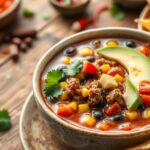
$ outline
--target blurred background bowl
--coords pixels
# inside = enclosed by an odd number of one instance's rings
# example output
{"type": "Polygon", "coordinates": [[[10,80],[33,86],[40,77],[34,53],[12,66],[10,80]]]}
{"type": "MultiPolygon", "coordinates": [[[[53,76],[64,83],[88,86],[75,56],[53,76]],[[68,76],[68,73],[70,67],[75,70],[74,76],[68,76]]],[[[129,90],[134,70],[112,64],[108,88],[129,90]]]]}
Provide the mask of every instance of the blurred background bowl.
{"type": "Polygon", "coordinates": [[[20,8],[21,0],[14,0],[14,1],[10,7],[2,13],[0,15],[0,29],[4,28],[6,26],[12,22],[15,18],[17,15],[19,8],[20,8]]]}
{"type": "MultiPolygon", "coordinates": [[[[139,18],[141,19],[145,19],[150,18],[150,5],[146,5],[142,11],[139,18]]],[[[138,29],[142,30],[147,31],[142,25],[138,24],[137,28],[138,26],[138,29]]]]}
{"type": "Polygon", "coordinates": [[[90,2],[90,0],[86,0],[82,3],[80,5],[74,6],[66,6],[58,4],[55,0],[49,0],[52,6],[62,15],[68,17],[76,16],[81,14],[85,12],[86,9],[90,2]]]}
{"type": "Polygon", "coordinates": [[[113,0],[113,2],[117,3],[123,6],[124,7],[132,9],[138,9],[144,7],[144,5],[145,5],[147,1],[145,0],[113,0]]]}

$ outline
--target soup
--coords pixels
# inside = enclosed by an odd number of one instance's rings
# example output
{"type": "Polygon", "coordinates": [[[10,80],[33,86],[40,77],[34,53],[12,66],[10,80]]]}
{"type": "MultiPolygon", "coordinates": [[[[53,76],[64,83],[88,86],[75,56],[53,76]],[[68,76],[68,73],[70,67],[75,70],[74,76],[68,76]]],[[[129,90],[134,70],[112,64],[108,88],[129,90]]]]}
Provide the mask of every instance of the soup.
{"type": "Polygon", "coordinates": [[[71,124],[85,128],[90,128],[91,130],[104,131],[106,132],[113,131],[113,132],[135,130],[144,126],[145,128],[150,122],[150,79],[149,75],[150,71],[149,67],[150,63],[149,56],[149,44],[135,39],[119,38],[100,38],[88,40],[73,44],[65,48],[49,62],[42,72],[40,82],[42,95],[47,106],[54,113],[59,117],[71,124]]]}

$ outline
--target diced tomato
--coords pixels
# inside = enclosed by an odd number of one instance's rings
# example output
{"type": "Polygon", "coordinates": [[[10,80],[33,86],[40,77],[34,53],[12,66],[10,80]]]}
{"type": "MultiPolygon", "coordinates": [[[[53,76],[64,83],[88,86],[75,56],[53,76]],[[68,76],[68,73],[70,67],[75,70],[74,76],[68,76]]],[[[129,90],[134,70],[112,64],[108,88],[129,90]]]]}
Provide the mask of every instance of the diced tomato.
{"type": "Polygon", "coordinates": [[[97,73],[99,69],[92,63],[87,61],[88,62],[85,62],[84,66],[82,71],[85,73],[94,75],[97,74],[97,73]]]}
{"type": "Polygon", "coordinates": [[[69,116],[73,113],[70,108],[66,105],[60,105],[58,106],[57,115],[59,115],[65,117],[69,116]]]}
{"type": "Polygon", "coordinates": [[[118,67],[113,67],[115,68],[112,68],[106,73],[111,76],[115,76],[117,74],[122,75],[120,76],[124,77],[125,73],[122,68],[118,67]]]}
{"type": "Polygon", "coordinates": [[[146,94],[150,95],[150,81],[144,80],[140,82],[139,91],[140,94],[145,94],[148,95],[146,94]]]}
{"type": "Polygon", "coordinates": [[[117,114],[121,112],[121,108],[119,104],[116,102],[115,103],[109,106],[105,111],[106,115],[108,116],[112,116],[117,114]]]}
{"type": "Polygon", "coordinates": [[[150,107],[150,96],[148,95],[141,95],[141,97],[143,101],[143,103],[144,103],[146,107],[150,107]]]}
{"type": "Polygon", "coordinates": [[[149,48],[145,47],[141,49],[140,48],[139,52],[145,55],[149,54],[148,53],[148,49],[149,48]]]}
{"type": "Polygon", "coordinates": [[[119,128],[122,130],[123,130],[127,131],[132,129],[131,123],[124,123],[126,124],[122,124],[119,128]]]}

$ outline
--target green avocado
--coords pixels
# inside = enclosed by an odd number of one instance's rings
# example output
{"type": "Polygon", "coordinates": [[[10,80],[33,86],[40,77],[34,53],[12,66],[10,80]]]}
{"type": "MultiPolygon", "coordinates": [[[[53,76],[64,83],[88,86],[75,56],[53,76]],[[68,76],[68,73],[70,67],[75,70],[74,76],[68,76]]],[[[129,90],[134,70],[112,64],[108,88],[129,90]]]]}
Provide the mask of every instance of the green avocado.
{"type": "Polygon", "coordinates": [[[138,91],[139,87],[139,83],[143,80],[150,80],[150,59],[136,50],[134,49],[121,46],[110,46],[112,47],[107,47],[96,50],[98,51],[96,52],[106,58],[114,60],[120,63],[127,71],[129,75],[129,78],[133,84],[137,89],[138,91]]]}
{"type": "Polygon", "coordinates": [[[124,95],[123,93],[123,97],[124,99],[128,110],[136,110],[138,107],[140,103],[140,98],[137,90],[130,80],[128,79],[130,78],[126,78],[125,85],[126,89],[124,95]]]}
{"type": "Polygon", "coordinates": [[[114,60],[118,62],[127,70],[128,74],[129,74],[127,80],[126,78],[125,86],[126,90],[124,94],[124,99],[128,109],[131,110],[136,110],[140,103],[139,93],[138,95],[139,85],[142,80],[150,80],[150,60],[144,55],[134,49],[121,46],[110,46],[112,47],[107,47],[96,50],[98,51],[96,52],[106,58],[114,60]]]}

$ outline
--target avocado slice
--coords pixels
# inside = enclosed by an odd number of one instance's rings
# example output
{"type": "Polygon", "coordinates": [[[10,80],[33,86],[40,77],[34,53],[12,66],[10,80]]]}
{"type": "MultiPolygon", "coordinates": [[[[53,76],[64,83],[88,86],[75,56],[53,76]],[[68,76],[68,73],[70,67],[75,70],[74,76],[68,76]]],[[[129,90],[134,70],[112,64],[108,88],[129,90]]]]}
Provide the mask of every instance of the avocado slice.
{"type": "Polygon", "coordinates": [[[96,50],[98,51],[96,52],[106,58],[108,58],[114,60],[118,62],[127,70],[129,74],[129,78],[133,84],[136,88],[138,91],[139,87],[139,83],[143,80],[150,80],[150,61],[147,57],[136,50],[134,49],[121,46],[110,46],[112,47],[107,47],[96,50]]]}
{"type": "Polygon", "coordinates": [[[123,97],[124,99],[128,110],[136,110],[138,107],[140,103],[140,98],[137,90],[130,80],[128,79],[130,78],[126,78],[125,85],[126,89],[124,95],[123,93],[123,97]]]}

